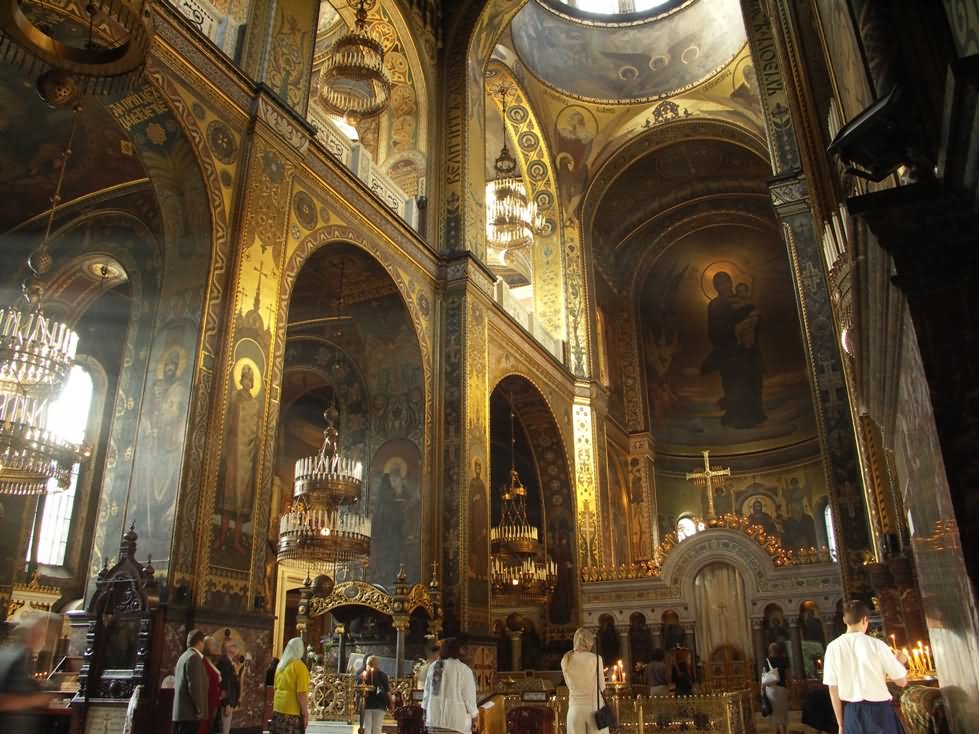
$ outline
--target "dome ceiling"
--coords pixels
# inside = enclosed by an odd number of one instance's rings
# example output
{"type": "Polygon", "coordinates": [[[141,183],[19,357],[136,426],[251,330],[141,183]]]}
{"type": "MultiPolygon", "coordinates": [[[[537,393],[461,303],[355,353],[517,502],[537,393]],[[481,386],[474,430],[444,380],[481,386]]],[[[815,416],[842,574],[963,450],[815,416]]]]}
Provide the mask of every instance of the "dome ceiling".
{"type": "Polygon", "coordinates": [[[586,22],[555,10],[552,5],[530,0],[511,22],[511,32],[515,50],[531,73],[552,88],[578,99],[606,103],[633,103],[650,101],[680,92],[708,79],[731,61],[746,42],[739,0],[692,0],[675,8],[673,2],[663,7],[670,9],[629,24],[586,22]]]}

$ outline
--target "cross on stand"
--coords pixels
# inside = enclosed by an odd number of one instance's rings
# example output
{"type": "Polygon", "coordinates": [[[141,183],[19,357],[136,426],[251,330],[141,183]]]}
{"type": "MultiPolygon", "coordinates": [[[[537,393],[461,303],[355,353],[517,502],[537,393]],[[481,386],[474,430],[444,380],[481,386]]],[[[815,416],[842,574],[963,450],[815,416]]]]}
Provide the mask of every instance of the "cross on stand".
{"type": "Polygon", "coordinates": [[[709,450],[702,451],[704,462],[704,471],[690,472],[686,473],[686,479],[692,481],[705,487],[707,493],[708,505],[708,519],[716,519],[714,500],[714,477],[731,477],[731,472],[730,468],[721,467],[711,468],[709,461],[709,450]]]}

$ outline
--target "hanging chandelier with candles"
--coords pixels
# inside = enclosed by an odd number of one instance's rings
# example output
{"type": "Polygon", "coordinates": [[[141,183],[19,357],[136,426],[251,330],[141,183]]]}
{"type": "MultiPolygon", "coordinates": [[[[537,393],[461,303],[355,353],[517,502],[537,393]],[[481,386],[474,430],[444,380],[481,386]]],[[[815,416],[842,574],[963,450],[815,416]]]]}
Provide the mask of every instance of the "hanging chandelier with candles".
{"type": "Polygon", "coordinates": [[[502,119],[503,145],[494,165],[494,179],[486,185],[486,229],[487,245],[501,251],[517,250],[531,246],[537,233],[543,229],[543,218],[531,197],[518,170],[517,162],[509,150],[507,143],[506,121],[508,89],[502,86],[498,91],[502,102],[502,119]]]}
{"type": "Polygon", "coordinates": [[[118,95],[131,90],[140,81],[153,35],[153,27],[149,3],[145,0],[89,0],[86,4],[68,5],[58,10],[36,0],[0,0],[0,57],[30,75],[37,75],[36,87],[42,98],[52,106],[69,105],[82,95],[118,95]],[[53,11],[62,14],[68,24],[83,27],[86,32],[78,33],[71,26],[65,31],[49,26],[47,22],[34,24],[35,11],[41,17],[50,18],[53,11]]]}
{"type": "Polygon", "coordinates": [[[280,519],[278,562],[288,567],[303,569],[310,573],[315,570],[336,578],[336,567],[340,564],[368,559],[370,553],[371,519],[359,509],[363,475],[363,465],[342,455],[340,436],[336,423],[339,415],[334,403],[324,413],[325,427],[322,447],[316,455],[298,460],[295,466],[294,497],[290,508],[280,519]]]}
{"type": "Polygon", "coordinates": [[[60,434],[56,425],[50,425],[51,409],[61,392],[74,362],[79,336],[69,325],[44,313],[42,306],[44,295],[43,278],[50,270],[52,263],[48,243],[56,211],[60,202],[64,177],[77,125],[78,111],[76,107],[66,147],[61,156],[58,178],[43,238],[27,261],[30,275],[22,286],[22,300],[0,310],[0,494],[37,495],[45,492],[53,479],[61,490],[69,487],[74,465],[88,454],[84,448],[60,434]]]}
{"type": "Polygon", "coordinates": [[[382,44],[368,33],[367,26],[367,12],[364,0],[359,0],[354,30],[341,36],[334,44],[322,68],[320,75],[320,100],[327,110],[342,117],[353,126],[360,119],[376,116],[386,109],[389,102],[392,84],[388,73],[384,66],[385,53],[382,44]]]}
{"type": "Polygon", "coordinates": [[[527,513],[527,489],[522,483],[515,466],[515,444],[514,415],[511,398],[510,419],[511,453],[511,467],[508,481],[500,488],[501,506],[500,523],[491,529],[491,583],[494,594],[501,597],[512,597],[516,602],[545,603],[553,593],[556,582],[556,563],[546,560],[546,551],[541,542],[538,528],[529,521],[527,513]]]}

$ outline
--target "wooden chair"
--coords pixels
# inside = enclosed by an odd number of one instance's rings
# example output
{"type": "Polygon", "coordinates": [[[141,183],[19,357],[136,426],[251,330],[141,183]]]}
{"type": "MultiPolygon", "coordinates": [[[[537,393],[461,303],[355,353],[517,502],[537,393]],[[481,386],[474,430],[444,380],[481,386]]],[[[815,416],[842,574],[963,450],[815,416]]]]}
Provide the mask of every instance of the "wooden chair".
{"type": "Polygon", "coordinates": [[[555,734],[555,714],[551,708],[544,706],[519,706],[510,710],[507,714],[507,733],[512,734],[555,734]]]}
{"type": "Polygon", "coordinates": [[[397,734],[423,734],[425,730],[425,719],[423,709],[418,705],[410,702],[409,704],[397,707],[394,712],[393,716],[397,724],[397,734]]]}

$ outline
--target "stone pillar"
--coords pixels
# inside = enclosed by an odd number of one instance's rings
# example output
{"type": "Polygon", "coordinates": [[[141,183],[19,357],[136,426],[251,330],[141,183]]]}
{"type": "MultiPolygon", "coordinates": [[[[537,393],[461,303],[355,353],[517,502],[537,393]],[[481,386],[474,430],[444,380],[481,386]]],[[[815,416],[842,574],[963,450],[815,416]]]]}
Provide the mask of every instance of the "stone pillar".
{"type": "Polygon", "coordinates": [[[630,505],[641,526],[640,547],[633,549],[633,560],[651,560],[655,549],[659,544],[659,529],[655,479],[655,439],[651,433],[644,432],[629,435],[629,479],[630,505]]]}
{"type": "Polygon", "coordinates": [[[522,630],[508,630],[508,635],[510,639],[511,647],[511,669],[514,671],[522,670],[522,630]]]}
{"type": "Polygon", "coordinates": [[[767,656],[767,652],[764,635],[763,622],[760,618],[751,621],[752,629],[752,639],[755,658],[755,667],[759,672],[764,661],[767,656]]]}
{"type": "Polygon", "coordinates": [[[319,10],[319,0],[252,0],[242,55],[242,65],[252,78],[264,85],[301,118],[305,118],[308,106],[313,57],[319,10]]]}
{"type": "MultiPolygon", "coordinates": [[[[696,624],[683,624],[685,640],[687,648],[691,650],[691,651],[696,659],[698,656],[698,652],[695,629],[696,631],[696,624]]],[[[708,656],[710,651],[704,651],[703,655],[704,659],[708,656]]]]}
{"type": "Polygon", "coordinates": [[[441,539],[442,596],[445,634],[451,636],[463,631],[472,634],[489,634],[490,607],[490,550],[486,527],[474,527],[473,522],[487,523],[489,502],[489,395],[487,377],[488,312],[491,306],[489,295],[494,276],[470,253],[463,251],[450,260],[446,274],[447,285],[441,305],[443,360],[441,403],[435,410],[442,414],[443,477],[435,536],[441,539]],[[481,500],[484,509],[481,515],[473,510],[481,500]]]}
{"type": "Polygon", "coordinates": [[[649,626],[651,632],[654,648],[663,648],[663,632],[662,634],[663,627],[662,623],[655,622],[657,623],[650,623],[649,626]]]}
{"type": "Polygon", "coordinates": [[[345,625],[336,625],[335,631],[338,637],[338,652],[337,657],[338,665],[337,674],[342,674],[346,672],[346,640],[345,625]]]}
{"type": "Polygon", "coordinates": [[[405,650],[405,640],[407,629],[407,621],[398,620],[394,625],[396,632],[395,665],[395,677],[400,679],[403,675],[404,660],[405,650]]]}
{"type": "Polygon", "coordinates": [[[815,219],[807,178],[801,169],[800,153],[790,111],[792,107],[783,79],[783,69],[791,68],[791,62],[782,55],[772,19],[767,16],[761,0],[749,0],[744,4],[749,43],[760,77],[761,95],[775,177],[770,182],[771,197],[782,229],[793,274],[804,345],[808,361],[825,475],[833,507],[841,573],[847,596],[866,596],[867,592],[863,563],[876,553],[865,504],[848,392],[844,381],[839,338],[834,321],[821,242],[822,226],[815,219]]]}
{"type": "Polygon", "coordinates": [[[620,658],[623,664],[623,668],[627,682],[631,682],[632,676],[632,654],[629,637],[629,627],[618,631],[620,646],[620,658]]]}
{"type": "Polygon", "coordinates": [[[793,677],[797,679],[802,679],[805,675],[805,671],[803,662],[801,633],[797,617],[789,618],[791,649],[791,668],[793,677]]]}

